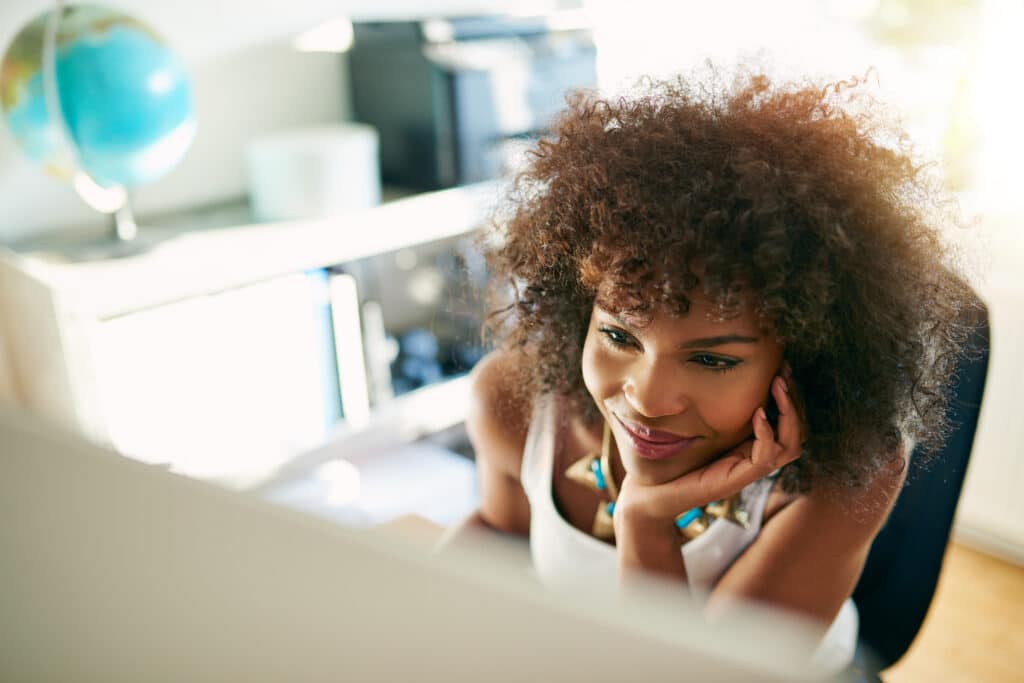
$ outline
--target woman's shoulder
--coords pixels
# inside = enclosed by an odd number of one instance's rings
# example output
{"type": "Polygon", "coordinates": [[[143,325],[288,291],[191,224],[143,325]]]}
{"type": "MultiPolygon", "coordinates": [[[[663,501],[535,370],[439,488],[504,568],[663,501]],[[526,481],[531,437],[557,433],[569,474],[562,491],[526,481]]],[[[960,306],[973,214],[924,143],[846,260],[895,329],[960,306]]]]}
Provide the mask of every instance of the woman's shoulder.
{"type": "Polygon", "coordinates": [[[809,492],[801,494],[784,492],[777,479],[767,501],[763,519],[765,523],[790,508],[801,517],[814,518],[819,525],[827,525],[834,529],[845,529],[853,536],[865,536],[869,541],[885,521],[892,509],[905,481],[908,467],[908,460],[905,447],[885,463],[860,487],[853,488],[838,484],[814,486],[809,492]]]}
{"type": "Polygon", "coordinates": [[[478,459],[483,459],[509,473],[518,472],[520,465],[532,414],[533,401],[529,393],[523,390],[523,376],[520,359],[510,352],[503,350],[496,350],[489,353],[475,366],[470,378],[470,406],[466,421],[468,430],[478,459]]]}

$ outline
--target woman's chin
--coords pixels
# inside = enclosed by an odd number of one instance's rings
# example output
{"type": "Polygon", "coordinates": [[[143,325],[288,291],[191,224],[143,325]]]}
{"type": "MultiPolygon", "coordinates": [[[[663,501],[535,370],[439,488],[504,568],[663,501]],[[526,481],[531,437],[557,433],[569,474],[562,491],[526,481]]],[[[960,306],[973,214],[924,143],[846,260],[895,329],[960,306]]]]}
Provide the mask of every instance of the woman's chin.
{"type": "Polygon", "coordinates": [[[710,453],[706,452],[708,444],[701,443],[695,448],[686,453],[681,453],[671,457],[661,458],[646,457],[636,449],[629,447],[619,449],[620,457],[626,473],[638,483],[647,486],[654,486],[667,483],[698,470],[716,459],[720,453],[717,449],[710,453]]]}

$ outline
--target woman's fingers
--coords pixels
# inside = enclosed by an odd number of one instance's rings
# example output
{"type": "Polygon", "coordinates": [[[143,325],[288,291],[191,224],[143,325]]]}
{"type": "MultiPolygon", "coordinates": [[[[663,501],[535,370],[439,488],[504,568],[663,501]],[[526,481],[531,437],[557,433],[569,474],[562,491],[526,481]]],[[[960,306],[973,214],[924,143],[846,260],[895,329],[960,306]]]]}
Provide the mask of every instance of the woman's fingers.
{"type": "MultiPolygon", "coordinates": [[[[745,441],[728,453],[697,471],[676,480],[680,489],[685,491],[695,484],[697,495],[700,501],[693,505],[698,505],[728,497],[738,492],[751,483],[765,476],[773,470],[771,453],[774,446],[771,436],[771,428],[765,419],[763,427],[767,429],[767,438],[761,437],[745,441]]],[[[763,428],[760,434],[765,435],[763,428]]]]}
{"type": "Polygon", "coordinates": [[[794,460],[800,456],[803,437],[803,423],[792,397],[789,386],[784,378],[780,376],[773,380],[771,391],[777,405],[779,414],[778,425],[778,447],[780,452],[775,455],[776,460],[775,467],[780,467],[794,460]]]}
{"type": "Polygon", "coordinates": [[[751,453],[751,460],[754,465],[763,466],[770,463],[774,460],[775,440],[774,431],[767,419],[764,408],[758,408],[752,419],[755,439],[751,453]]]}

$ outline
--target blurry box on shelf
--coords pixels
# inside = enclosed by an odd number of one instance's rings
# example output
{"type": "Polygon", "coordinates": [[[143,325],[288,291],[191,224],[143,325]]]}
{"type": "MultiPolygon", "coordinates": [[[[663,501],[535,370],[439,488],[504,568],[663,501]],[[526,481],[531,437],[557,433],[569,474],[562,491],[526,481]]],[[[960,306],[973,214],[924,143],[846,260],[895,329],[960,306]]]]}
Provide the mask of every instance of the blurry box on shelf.
{"type": "Polygon", "coordinates": [[[273,221],[328,217],[356,209],[368,208],[380,204],[382,192],[378,162],[378,139],[376,131],[369,125],[352,123],[340,123],[272,132],[253,139],[246,145],[246,162],[250,199],[254,216],[261,221],[273,221]]]}

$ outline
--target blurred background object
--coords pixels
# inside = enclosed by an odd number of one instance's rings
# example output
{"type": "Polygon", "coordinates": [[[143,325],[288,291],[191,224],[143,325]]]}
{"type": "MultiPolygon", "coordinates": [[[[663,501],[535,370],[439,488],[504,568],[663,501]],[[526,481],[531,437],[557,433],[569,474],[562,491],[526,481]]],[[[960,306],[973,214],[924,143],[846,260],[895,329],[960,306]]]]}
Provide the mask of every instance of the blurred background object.
{"type": "Polygon", "coordinates": [[[26,24],[8,45],[0,72],[0,97],[7,126],[23,152],[50,174],[69,183],[92,209],[116,215],[117,238],[132,239],[136,229],[127,206],[126,189],[149,183],[165,175],[181,160],[195,135],[196,123],[193,113],[191,86],[184,64],[151,28],[124,13],[97,5],[68,5],[57,1],[54,8],[26,24]]]}
{"type": "Polygon", "coordinates": [[[451,381],[464,387],[466,374],[481,354],[482,292],[486,274],[473,238],[496,196],[496,186],[486,184],[412,196],[326,218],[178,232],[168,226],[153,249],[120,258],[70,259],[62,249],[15,252],[0,249],[0,312],[14,397],[23,407],[74,428],[134,458],[168,465],[175,471],[240,487],[264,480],[295,457],[374,425],[375,415],[392,407],[400,424],[391,429],[392,440],[421,436],[462,421],[465,400],[446,400],[424,411],[401,399],[416,388],[429,392],[451,381]]]}
{"type": "Polygon", "coordinates": [[[528,143],[543,134],[553,116],[564,106],[567,91],[596,88],[595,45],[584,15],[577,11],[534,16],[506,15],[467,17],[439,17],[416,21],[355,22],[349,62],[352,105],[356,118],[376,127],[382,135],[381,162],[384,181],[428,190],[489,179],[501,175],[528,143]]]}
{"type": "Polygon", "coordinates": [[[381,201],[381,185],[378,167],[378,138],[376,130],[370,126],[352,123],[337,124],[284,130],[256,137],[247,146],[246,153],[250,198],[253,216],[258,221],[273,221],[328,216],[376,205],[381,201]]]}
{"type": "MultiPolygon", "coordinates": [[[[352,274],[359,284],[362,307],[371,302],[381,310],[380,323],[364,317],[364,327],[380,324],[380,332],[365,331],[370,336],[382,336],[390,340],[387,371],[384,377],[371,376],[371,384],[389,383],[391,395],[399,395],[444,379],[461,375],[469,371],[484,353],[481,329],[486,305],[484,298],[487,282],[487,271],[474,236],[458,236],[356,261],[346,265],[346,271],[352,274]]],[[[374,372],[385,372],[382,367],[374,372]]]]}

